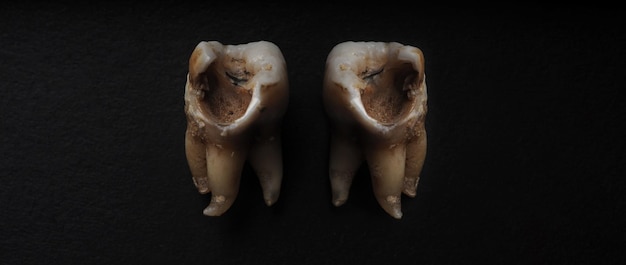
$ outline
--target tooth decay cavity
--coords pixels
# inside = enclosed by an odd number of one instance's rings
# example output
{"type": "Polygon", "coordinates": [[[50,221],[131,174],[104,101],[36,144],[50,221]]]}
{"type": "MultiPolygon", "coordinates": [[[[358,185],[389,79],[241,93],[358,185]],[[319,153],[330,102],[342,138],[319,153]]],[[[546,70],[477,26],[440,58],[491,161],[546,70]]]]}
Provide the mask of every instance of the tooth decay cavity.
{"type": "Polygon", "coordinates": [[[427,110],[427,94],[424,70],[424,58],[420,49],[395,42],[345,42],[337,45],[332,49],[327,58],[323,86],[323,96],[325,108],[331,128],[329,172],[332,192],[332,201],[335,206],[340,206],[347,200],[354,175],[364,160],[367,162],[372,180],[374,195],[382,209],[395,218],[400,219],[402,215],[401,206],[401,194],[414,198],[426,153],[426,133],[424,123],[427,110]]]}
{"type": "Polygon", "coordinates": [[[194,184],[201,194],[211,193],[211,202],[202,213],[209,216],[220,216],[231,207],[238,193],[243,164],[248,161],[259,178],[265,203],[269,206],[274,204],[279,196],[283,172],[281,144],[281,121],[287,108],[288,98],[288,81],[285,61],[279,48],[271,42],[261,41],[237,45],[224,45],[216,41],[203,41],[196,46],[189,59],[189,71],[184,95],[187,124],[185,139],[186,156],[194,184]]]}

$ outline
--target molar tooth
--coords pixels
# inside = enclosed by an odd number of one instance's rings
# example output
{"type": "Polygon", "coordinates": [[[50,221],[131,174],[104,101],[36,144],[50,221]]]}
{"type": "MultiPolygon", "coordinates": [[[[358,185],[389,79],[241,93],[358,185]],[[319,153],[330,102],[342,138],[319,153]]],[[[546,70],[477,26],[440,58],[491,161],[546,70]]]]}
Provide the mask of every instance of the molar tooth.
{"type": "Polygon", "coordinates": [[[398,219],[402,218],[401,203],[402,194],[414,197],[426,154],[426,132],[424,126],[427,98],[423,55],[420,49],[395,42],[356,42],[348,41],[337,45],[332,49],[327,58],[323,86],[323,100],[331,130],[329,171],[334,206],[340,206],[347,200],[354,173],[364,159],[370,170],[374,194],[380,206],[390,215],[398,219]]]}
{"type": "Polygon", "coordinates": [[[288,84],[286,66],[282,53],[275,44],[265,41],[261,41],[238,45],[223,45],[216,41],[202,41],[196,47],[189,58],[189,70],[185,92],[185,113],[187,117],[187,129],[185,137],[185,151],[194,184],[200,193],[211,193],[211,202],[202,213],[209,216],[218,216],[224,214],[232,205],[238,194],[241,175],[244,164],[248,159],[260,179],[265,201],[268,206],[274,204],[278,198],[282,179],[282,157],[280,135],[280,124],[288,103],[288,84]]]}

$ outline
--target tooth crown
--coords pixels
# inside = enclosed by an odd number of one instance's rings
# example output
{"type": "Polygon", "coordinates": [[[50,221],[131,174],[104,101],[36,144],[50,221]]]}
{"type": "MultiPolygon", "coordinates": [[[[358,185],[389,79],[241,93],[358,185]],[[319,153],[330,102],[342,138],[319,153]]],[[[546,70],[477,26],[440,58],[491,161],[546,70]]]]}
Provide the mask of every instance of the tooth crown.
{"type": "Polygon", "coordinates": [[[240,45],[223,45],[217,41],[199,42],[190,58],[189,71],[185,92],[185,107],[189,123],[193,124],[194,134],[206,141],[215,141],[219,144],[228,144],[238,138],[243,139],[247,138],[252,131],[250,127],[261,126],[273,123],[282,118],[286,110],[288,94],[288,81],[286,71],[286,64],[278,47],[272,43],[263,41],[240,45]],[[216,96],[211,100],[209,95],[217,89],[230,90],[231,95],[221,96],[216,96]]]}
{"type": "Polygon", "coordinates": [[[405,128],[411,128],[424,119],[426,112],[426,103],[427,97],[422,52],[417,48],[394,42],[387,43],[381,42],[346,42],[336,45],[328,55],[324,83],[324,98],[327,113],[331,114],[331,118],[338,124],[357,126],[369,135],[374,136],[377,142],[380,137],[392,140],[405,138],[405,128]],[[384,95],[388,91],[395,89],[399,92],[395,95],[384,95]]]}
{"type": "Polygon", "coordinates": [[[412,197],[415,193],[426,150],[426,134],[424,123],[427,110],[427,95],[424,68],[424,58],[420,49],[395,42],[358,42],[348,41],[337,45],[332,49],[327,58],[323,86],[323,101],[331,127],[330,167],[329,171],[333,193],[333,203],[337,206],[342,205],[347,199],[352,179],[362,160],[367,161],[371,174],[375,196],[384,210],[395,218],[401,218],[400,199],[402,193],[412,197]]]}

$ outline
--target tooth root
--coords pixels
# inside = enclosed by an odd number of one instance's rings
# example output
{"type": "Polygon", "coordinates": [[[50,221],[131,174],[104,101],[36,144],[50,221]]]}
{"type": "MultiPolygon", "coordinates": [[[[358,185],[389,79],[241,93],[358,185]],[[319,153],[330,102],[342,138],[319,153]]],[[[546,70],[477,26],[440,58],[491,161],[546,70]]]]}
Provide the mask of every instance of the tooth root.
{"type": "Polygon", "coordinates": [[[361,164],[363,159],[361,152],[356,142],[348,137],[336,132],[331,135],[329,170],[332,195],[332,202],[334,206],[341,206],[347,201],[354,176],[356,171],[361,164]]]}
{"type": "Polygon", "coordinates": [[[422,170],[426,154],[427,148],[427,141],[426,132],[422,125],[418,132],[417,137],[413,140],[407,144],[406,159],[406,165],[404,183],[403,193],[410,197],[415,197],[416,193],[417,187],[419,183],[420,174],[422,170]]]}
{"type": "Polygon", "coordinates": [[[368,148],[366,152],[366,158],[370,171],[373,186],[374,194],[379,204],[388,214],[397,219],[402,218],[401,203],[401,197],[404,179],[406,156],[406,146],[402,145],[395,145],[392,147],[382,147],[368,148]]]}
{"type": "Polygon", "coordinates": [[[185,141],[186,156],[188,163],[192,176],[193,182],[196,187],[201,194],[205,194],[211,192],[208,184],[208,179],[206,163],[206,147],[202,142],[199,137],[192,135],[192,129],[189,125],[186,132],[185,141]]]}
{"type": "Polygon", "coordinates": [[[261,186],[265,203],[269,206],[273,205],[279,198],[283,173],[281,138],[279,132],[276,132],[266,137],[257,137],[250,150],[250,164],[255,171],[261,186]]]}
{"type": "Polygon", "coordinates": [[[239,189],[242,168],[246,158],[246,148],[230,148],[208,144],[206,150],[206,159],[207,169],[212,196],[211,201],[208,207],[204,209],[203,214],[209,216],[220,216],[230,208],[237,196],[239,189]]]}

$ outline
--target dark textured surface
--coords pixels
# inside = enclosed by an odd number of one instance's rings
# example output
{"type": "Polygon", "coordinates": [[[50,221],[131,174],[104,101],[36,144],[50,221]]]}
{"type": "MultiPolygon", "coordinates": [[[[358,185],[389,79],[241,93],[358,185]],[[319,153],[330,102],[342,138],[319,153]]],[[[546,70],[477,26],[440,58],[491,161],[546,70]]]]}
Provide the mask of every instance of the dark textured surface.
{"type": "Polygon", "coordinates": [[[623,264],[625,260],[625,159],[624,100],[619,94],[624,89],[626,32],[622,12],[606,9],[517,9],[487,10],[399,8],[395,6],[358,8],[311,5],[239,4],[216,6],[168,2],[161,4],[2,4],[0,10],[0,264],[13,264],[513,264],[623,264]],[[334,45],[347,40],[396,41],[421,48],[425,54],[429,102],[427,125],[430,146],[416,198],[402,197],[404,217],[397,221],[383,212],[374,199],[366,168],[358,173],[348,202],[340,208],[332,207],[327,172],[328,130],[321,103],[321,82],[326,55],[334,45]],[[284,123],[284,181],[280,199],[275,207],[265,207],[258,182],[249,167],[245,167],[238,199],[223,217],[208,217],[201,215],[210,198],[195,191],[184,155],[184,133],[183,92],[188,58],[197,42],[214,39],[230,45],[268,39],[280,47],[287,61],[291,88],[289,108],[284,123]]]}

